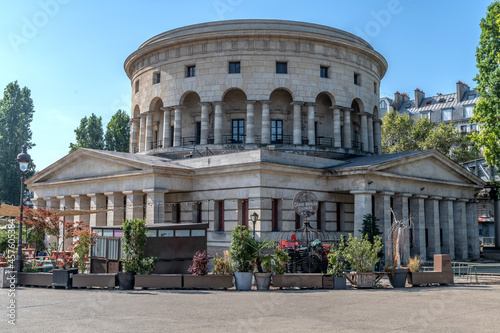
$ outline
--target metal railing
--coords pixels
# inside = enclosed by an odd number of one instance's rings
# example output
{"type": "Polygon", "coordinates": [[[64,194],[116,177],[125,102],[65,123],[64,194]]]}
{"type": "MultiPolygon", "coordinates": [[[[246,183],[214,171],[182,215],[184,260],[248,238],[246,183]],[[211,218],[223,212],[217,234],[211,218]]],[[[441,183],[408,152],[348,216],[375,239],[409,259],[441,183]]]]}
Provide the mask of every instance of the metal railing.
{"type": "Polygon", "coordinates": [[[363,143],[359,141],[352,141],[352,148],[354,149],[363,150],[363,143]]]}
{"type": "Polygon", "coordinates": [[[318,136],[316,140],[316,145],[324,146],[328,146],[333,147],[334,145],[334,138],[319,136],[318,136]]]}

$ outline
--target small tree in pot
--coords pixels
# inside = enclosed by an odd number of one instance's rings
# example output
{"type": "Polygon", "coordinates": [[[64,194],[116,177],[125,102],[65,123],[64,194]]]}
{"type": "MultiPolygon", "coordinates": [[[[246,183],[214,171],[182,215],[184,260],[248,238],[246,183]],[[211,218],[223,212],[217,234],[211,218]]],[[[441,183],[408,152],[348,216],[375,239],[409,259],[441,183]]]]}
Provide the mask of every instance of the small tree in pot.
{"type": "Polygon", "coordinates": [[[397,220],[393,211],[394,219],[395,220],[388,231],[387,248],[388,265],[383,268],[388,274],[391,285],[395,288],[404,288],[406,283],[408,268],[405,267],[409,260],[410,234],[411,224],[411,218],[407,221],[397,220]]]}
{"type": "Polygon", "coordinates": [[[233,230],[231,235],[232,239],[230,247],[230,258],[234,263],[236,289],[241,290],[250,290],[252,282],[252,263],[254,260],[254,251],[252,245],[255,241],[252,237],[249,230],[245,226],[238,225],[233,230]]]}
{"type": "Polygon", "coordinates": [[[147,238],[147,229],[146,220],[136,219],[124,221],[122,227],[123,232],[122,245],[123,251],[122,264],[123,272],[119,272],[118,275],[119,289],[128,290],[133,289],[134,285],[134,274],[151,274],[154,270],[157,261],[157,257],[144,258],[144,249],[147,238]]]}
{"type": "Polygon", "coordinates": [[[330,253],[326,256],[328,256],[328,262],[327,275],[332,275],[334,283],[334,289],[346,289],[346,279],[343,273],[345,267],[345,263],[341,255],[340,251],[333,245],[331,246],[330,253]]]}

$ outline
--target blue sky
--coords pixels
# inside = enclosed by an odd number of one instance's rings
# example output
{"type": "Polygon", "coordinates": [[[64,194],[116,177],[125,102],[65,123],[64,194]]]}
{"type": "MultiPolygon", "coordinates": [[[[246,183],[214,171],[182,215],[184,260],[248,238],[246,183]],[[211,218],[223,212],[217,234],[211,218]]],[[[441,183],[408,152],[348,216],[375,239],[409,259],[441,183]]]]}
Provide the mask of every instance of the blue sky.
{"type": "Polygon", "coordinates": [[[453,92],[458,79],[474,87],[473,77],[476,73],[475,51],[479,41],[480,32],[479,23],[491,1],[487,0],[466,1],[462,0],[365,0],[311,0],[307,1],[235,0],[148,1],[116,0],[99,1],[89,0],[0,0],[0,86],[2,91],[8,83],[16,80],[31,90],[35,108],[32,125],[34,148],[29,151],[39,171],[68,154],[70,142],[75,142],[74,129],[78,127],[81,118],[95,113],[103,118],[104,126],[120,107],[130,113],[131,85],[123,69],[124,60],[146,40],[165,31],[187,25],[212,21],[236,19],[281,19],[302,21],[330,26],[353,33],[365,39],[388,60],[389,69],[381,85],[381,95],[392,97],[395,91],[405,92],[412,96],[415,88],[420,88],[428,95],[453,92]]]}

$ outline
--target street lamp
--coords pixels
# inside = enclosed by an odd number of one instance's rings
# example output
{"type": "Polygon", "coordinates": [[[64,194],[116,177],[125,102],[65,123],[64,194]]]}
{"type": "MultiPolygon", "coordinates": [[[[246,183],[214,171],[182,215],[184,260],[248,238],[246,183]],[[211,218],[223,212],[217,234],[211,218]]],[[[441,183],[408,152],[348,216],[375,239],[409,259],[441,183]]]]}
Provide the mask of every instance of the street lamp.
{"type": "Polygon", "coordinates": [[[19,225],[18,242],[17,255],[15,263],[15,269],[17,272],[21,272],[23,267],[22,250],[22,222],[23,218],[24,196],[24,191],[25,173],[28,169],[29,165],[32,161],[30,156],[27,152],[27,148],[25,144],[22,147],[22,152],[18,155],[16,160],[19,164],[19,167],[21,171],[21,187],[20,206],[19,225]]]}
{"type": "Polygon", "coordinates": [[[255,226],[259,216],[256,212],[252,212],[254,213],[250,216],[253,223],[253,237],[255,240],[255,226]]]}

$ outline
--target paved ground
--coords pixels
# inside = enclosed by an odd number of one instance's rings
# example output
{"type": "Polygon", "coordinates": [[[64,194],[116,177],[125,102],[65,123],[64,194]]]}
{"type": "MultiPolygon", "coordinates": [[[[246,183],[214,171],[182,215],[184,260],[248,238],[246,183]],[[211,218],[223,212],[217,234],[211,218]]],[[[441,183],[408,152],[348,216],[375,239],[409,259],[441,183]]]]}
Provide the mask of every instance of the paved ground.
{"type": "MultiPolygon", "coordinates": [[[[0,317],[0,332],[288,332],[363,332],[498,332],[500,325],[500,285],[471,285],[459,284],[451,287],[427,287],[399,289],[349,290],[307,290],[258,292],[216,291],[145,291],[69,290],[19,287],[16,291],[16,327],[9,325],[7,316],[0,317]]],[[[0,289],[0,305],[6,310],[10,298],[7,289],[0,289]]]]}

